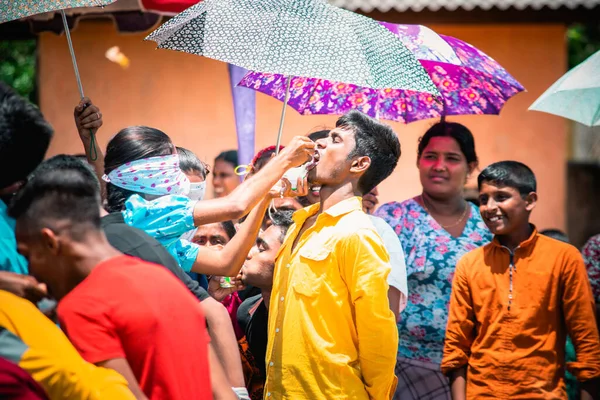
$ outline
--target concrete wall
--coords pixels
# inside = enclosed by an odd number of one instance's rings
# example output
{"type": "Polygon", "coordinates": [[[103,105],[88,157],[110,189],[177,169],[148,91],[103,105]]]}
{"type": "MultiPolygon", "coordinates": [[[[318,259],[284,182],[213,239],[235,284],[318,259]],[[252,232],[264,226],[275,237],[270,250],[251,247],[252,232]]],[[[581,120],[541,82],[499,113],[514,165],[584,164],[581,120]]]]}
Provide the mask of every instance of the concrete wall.
{"type": "MultiPolygon", "coordinates": [[[[146,34],[119,35],[111,23],[103,21],[82,21],[72,35],[86,94],[102,108],[105,124],[99,135],[99,142],[104,147],[111,136],[125,126],[137,124],[149,125],[163,130],[171,136],[176,144],[194,150],[204,161],[210,161],[222,150],[236,147],[234,118],[226,65],[213,60],[167,50],[155,50],[155,43],[142,41],[146,34]],[[103,57],[106,50],[116,44],[132,60],[129,69],[125,70],[103,57]]],[[[522,161],[531,166],[538,176],[540,201],[532,219],[541,228],[565,228],[565,194],[568,123],[563,119],[545,114],[527,111],[527,107],[549,86],[566,71],[565,26],[547,25],[450,25],[430,26],[437,32],[457,37],[474,45],[493,57],[520,81],[528,90],[509,101],[500,116],[466,116],[453,119],[467,125],[474,132],[482,168],[495,161],[510,159],[522,161]]],[[[46,32],[39,40],[39,84],[41,109],[57,130],[49,154],[82,152],[72,121],[72,110],[79,99],[65,39],[46,32]]],[[[406,125],[392,123],[402,142],[403,156],[394,174],[380,186],[381,201],[403,200],[421,192],[415,164],[417,140],[433,121],[422,121],[406,125]]],[[[257,94],[257,149],[274,144],[281,111],[281,103],[263,94],[257,94]]],[[[300,116],[291,108],[287,114],[283,143],[287,142],[293,135],[302,135],[322,126],[333,126],[336,116],[300,116]]]]}

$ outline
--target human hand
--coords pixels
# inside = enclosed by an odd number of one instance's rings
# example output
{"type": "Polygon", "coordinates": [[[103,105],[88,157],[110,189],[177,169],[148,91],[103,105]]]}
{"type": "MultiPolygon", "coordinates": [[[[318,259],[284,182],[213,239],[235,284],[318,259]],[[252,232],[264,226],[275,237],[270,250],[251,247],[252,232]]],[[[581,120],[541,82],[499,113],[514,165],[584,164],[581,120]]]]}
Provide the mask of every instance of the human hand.
{"type": "Polygon", "coordinates": [[[306,175],[304,178],[298,178],[295,191],[292,188],[291,182],[287,178],[283,178],[269,191],[269,195],[273,200],[273,198],[296,197],[305,196],[308,194],[309,186],[306,175]]]}
{"type": "Polygon", "coordinates": [[[31,276],[18,274],[6,271],[0,271],[0,290],[4,290],[31,301],[31,302],[36,303],[47,296],[47,289],[45,284],[39,282],[31,276]]]}
{"type": "Polygon", "coordinates": [[[102,115],[98,107],[92,104],[91,100],[85,96],[74,109],[74,118],[77,129],[82,140],[90,140],[91,134],[95,134],[99,128],[103,125],[102,115]]]}
{"type": "Polygon", "coordinates": [[[287,169],[299,166],[305,163],[311,159],[315,152],[316,147],[316,143],[304,136],[295,136],[292,140],[286,147],[281,150],[279,154],[274,158],[278,158],[286,164],[286,169],[287,169]]]}
{"type": "Polygon", "coordinates": [[[379,195],[377,186],[375,188],[368,193],[363,196],[363,208],[364,212],[368,214],[372,214],[374,212],[377,205],[379,203],[378,196],[379,195]]]}
{"type": "Polygon", "coordinates": [[[223,288],[220,284],[225,282],[225,278],[220,276],[212,276],[209,281],[208,292],[215,300],[221,302],[228,296],[238,291],[245,289],[245,286],[242,282],[242,278],[240,273],[235,278],[231,276],[230,280],[232,285],[232,287],[223,288]]]}

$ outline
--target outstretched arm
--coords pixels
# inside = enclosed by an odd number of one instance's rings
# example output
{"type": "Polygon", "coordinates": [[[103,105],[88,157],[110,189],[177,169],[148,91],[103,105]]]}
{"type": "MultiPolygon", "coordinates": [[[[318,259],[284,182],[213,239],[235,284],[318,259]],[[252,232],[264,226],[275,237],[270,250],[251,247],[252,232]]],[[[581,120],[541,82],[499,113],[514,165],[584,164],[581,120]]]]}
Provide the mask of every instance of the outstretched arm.
{"type": "Polygon", "coordinates": [[[309,160],[314,153],[315,143],[306,137],[297,136],[286,147],[255,175],[246,180],[227,196],[219,199],[197,201],[193,213],[195,226],[230,220],[239,219],[245,215],[260,202],[260,201],[281,178],[288,169],[301,165],[309,160]]]}

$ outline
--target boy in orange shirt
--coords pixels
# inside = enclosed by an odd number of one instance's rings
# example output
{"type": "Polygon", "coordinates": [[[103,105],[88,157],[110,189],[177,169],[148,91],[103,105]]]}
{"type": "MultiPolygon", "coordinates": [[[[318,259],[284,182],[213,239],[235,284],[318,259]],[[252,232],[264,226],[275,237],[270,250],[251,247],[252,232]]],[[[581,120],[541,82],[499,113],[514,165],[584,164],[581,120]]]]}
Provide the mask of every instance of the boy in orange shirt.
{"type": "Polygon", "coordinates": [[[533,172],[524,164],[512,161],[505,161],[490,165],[478,177],[482,218],[495,237],[492,243],[467,253],[458,263],[454,277],[443,359],[441,366],[443,372],[450,377],[453,400],[482,398],[509,399],[567,399],[564,380],[565,358],[565,340],[568,333],[572,337],[578,360],[566,366],[582,384],[582,399],[598,398],[598,383],[600,375],[600,342],[595,320],[594,301],[582,257],[574,246],[540,235],[528,219],[537,202],[536,181],[533,172]]]}

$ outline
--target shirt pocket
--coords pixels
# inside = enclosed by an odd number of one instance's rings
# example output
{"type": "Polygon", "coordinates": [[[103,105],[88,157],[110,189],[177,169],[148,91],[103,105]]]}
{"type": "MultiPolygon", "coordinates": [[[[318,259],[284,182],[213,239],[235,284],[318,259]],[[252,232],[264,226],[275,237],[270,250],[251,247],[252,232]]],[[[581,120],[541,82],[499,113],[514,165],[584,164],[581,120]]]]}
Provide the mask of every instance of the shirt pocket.
{"type": "Polygon", "coordinates": [[[299,255],[300,261],[294,274],[293,290],[299,295],[311,298],[319,295],[329,266],[333,259],[332,250],[331,246],[321,245],[319,246],[313,246],[299,250],[299,255]]]}

